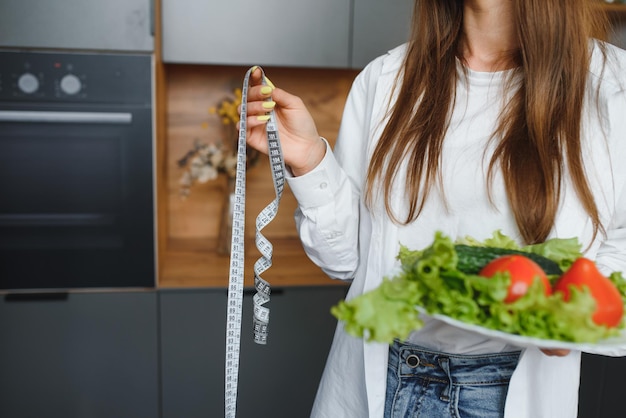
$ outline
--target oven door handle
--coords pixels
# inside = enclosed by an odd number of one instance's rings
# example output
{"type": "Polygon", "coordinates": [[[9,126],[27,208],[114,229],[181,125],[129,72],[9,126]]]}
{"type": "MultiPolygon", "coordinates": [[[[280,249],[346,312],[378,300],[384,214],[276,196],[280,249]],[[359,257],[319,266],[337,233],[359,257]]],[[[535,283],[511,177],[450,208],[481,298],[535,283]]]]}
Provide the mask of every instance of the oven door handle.
{"type": "Polygon", "coordinates": [[[75,112],[53,111],[9,111],[0,111],[0,122],[37,123],[53,123],[98,124],[132,124],[132,113],[126,112],[75,112]]]}
{"type": "Polygon", "coordinates": [[[0,227],[14,227],[53,226],[109,226],[114,225],[117,221],[115,215],[103,213],[89,213],[47,214],[0,214],[0,227]]]}

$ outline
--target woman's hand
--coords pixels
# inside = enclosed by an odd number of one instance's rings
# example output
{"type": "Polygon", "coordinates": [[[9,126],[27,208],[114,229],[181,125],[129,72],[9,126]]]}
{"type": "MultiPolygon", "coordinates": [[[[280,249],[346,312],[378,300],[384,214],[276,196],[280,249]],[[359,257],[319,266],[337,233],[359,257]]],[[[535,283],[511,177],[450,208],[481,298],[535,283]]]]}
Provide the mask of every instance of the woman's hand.
{"type": "Polygon", "coordinates": [[[545,354],[549,356],[563,357],[569,354],[571,350],[565,349],[541,349],[541,351],[545,354]]]}
{"type": "Polygon", "coordinates": [[[313,118],[300,98],[274,86],[262,85],[262,71],[258,68],[251,72],[247,106],[247,141],[248,145],[266,154],[268,150],[265,128],[266,123],[269,118],[268,112],[274,110],[278,130],[281,142],[281,146],[285,162],[295,176],[306,174],[318,165],[324,157],[326,150],[326,143],[319,137],[313,118]]]}

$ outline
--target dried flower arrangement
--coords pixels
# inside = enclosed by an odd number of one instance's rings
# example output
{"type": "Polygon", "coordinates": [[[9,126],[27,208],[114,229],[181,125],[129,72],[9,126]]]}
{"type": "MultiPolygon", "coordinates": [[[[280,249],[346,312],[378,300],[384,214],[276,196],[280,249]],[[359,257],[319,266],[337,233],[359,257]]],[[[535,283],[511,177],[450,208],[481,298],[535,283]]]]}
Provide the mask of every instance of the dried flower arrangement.
{"type": "MultiPolygon", "coordinates": [[[[209,142],[202,142],[198,139],[195,139],[193,146],[184,156],[177,161],[179,167],[184,170],[179,181],[180,187],[180,194],[184,199],[190,194],[192,186],[196,183],[205,183],[219,178],[220,174],[224,174],[228,180],[223,198],[222,211],[219,227],[216,251],[222,255],[230,255],[232,219],[232,198],[234,191],[237,164],[239,119],[238,108],[241,103],[242,93],[241,88],[233,89],[233,95],[221,101],[218,106],[208,109],[209,114],[216,115],[220,120],[223,127],[223,136],[209,142]]],[[[247,147],[246,152],[246,163],[249,168],[256,163],[260,154],[254,149],[247,147]]],[[[208,127],[208,123],[203,123],[204,127],[208,127]]]]}
{"type": "MultiPolygon", "coordinates": [[[[240,87],[233,90],[233,96],[222,100],[218,106],[209,109],[209,113],[216,115],[221,119],[221,123],[225,128],[225,137],[217,140],[206,143],[196,139],[192,148],[177,162],[179,167],[184,170],[180,180],[180,193],[183,198],[188,196],[194,183],[204,183],[217,179],[220,173],[225,173],[229,179],[234,179],[236,174],[238,133],[239,119],[238,108],[241,103],[242,93],[240,87]]],[[[258,152],[248,147],[246,164],[250,166],[255,164],[259,156],[258,152]]]]}

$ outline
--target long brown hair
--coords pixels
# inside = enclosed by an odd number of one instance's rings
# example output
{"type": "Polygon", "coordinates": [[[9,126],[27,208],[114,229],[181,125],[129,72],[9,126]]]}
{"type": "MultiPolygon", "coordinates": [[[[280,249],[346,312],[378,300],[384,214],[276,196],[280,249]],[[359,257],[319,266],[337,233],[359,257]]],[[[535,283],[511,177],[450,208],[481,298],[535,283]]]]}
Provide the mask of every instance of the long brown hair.
{"type": "MultiPolygon", "coordinates": [[[[517,82],[511,99],[504,109],[492,138],[497,141],[494,154],[489,164],[488,179],[492,180],[496,170],[502,170],[509,201],[522,237],[527,244],[545,241],[553,226],[560,198],[562,179],[565,172],[569,173],[578,196],[594,227],[594,236],[603,229],[596,204],[585,176],[581,151],[581,122],[590,58],[589,40],[606,29],[605,19],[596,2],[589,0],[512,0],[520,48],[515,54],[517,82]]],[[[381,185],[387,214],[396,222],[408,224],[418,217],[434,184],[441,183],[439,168],[443,143],[455,97],[457,78],[456,59],[463,59],[460,52],[462,48],[463,0],[415,0],[411,38],[400,74],[396,82],[397,98],[390,110],[389,119],[373,153],[367,176],[366,201],[371,205],[376,186],[381,185]],[[390,205],[391,187],[405,158],[409,160],[406,183],[409,205],[406,219],[399,220],[390,205]]]]}

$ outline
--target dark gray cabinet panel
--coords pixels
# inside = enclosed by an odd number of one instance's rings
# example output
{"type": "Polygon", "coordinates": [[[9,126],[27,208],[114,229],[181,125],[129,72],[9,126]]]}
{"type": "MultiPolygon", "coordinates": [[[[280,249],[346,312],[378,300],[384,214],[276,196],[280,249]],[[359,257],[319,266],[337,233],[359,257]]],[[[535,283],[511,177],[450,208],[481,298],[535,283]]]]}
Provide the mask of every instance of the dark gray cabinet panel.
{"type": "Polygon", "coordinates": [[[355,0],[353,18],[353,39],[351,51],[351,68],[362,68],[374,58],[403,43],[409,39],[411,18],[414,0],[389,0],[385,1],[375,0],[355,0]]]}
{"type": "Polygon", "coordinates": [[[134,293],[113,293],[71,294],[64,300],[10,301],[0,298],[0,331],[2,338],[0,345],[0,417],[7,418],[154,418],[159,416],[158,399],[159,390],[158,375],[157,301],[156,292],[138,292],[134,293]]]}
{"type": "MultiPolygon", "coordinates": [[[[66,298],[11,301],[14,296],[0,297],[0,418],[200,418],[223,416],[226,289],[196,289],[191,290],[163,290],[155,292],[93,293],[73,293],[66,298]]],[[[239,384],[238,418],[308,417],[336,324],[328,309],[345,296],[346,287],[298,287],[275,290],[271,303],[270,341],[266,347],[252,343],[251,316],[252,293],[245,296],[239,384]]],[[[621,395],[626,368],[626,358],[614,358],[583,354],[579,418],[620,418],[626,416],[626,410],[621,395]]]]}
{"type": "MultiPolygon", "coordinates": [[[[246,294],[244,301],[242,338],[237,416],[243,418],[305,417],[309,415],[334,332],[336,322],[329,312],[329,308],[345,296],[346,288],[342,287],[301,287],[275,289],[270,302],[271,315],[269,340],[266,346],[256,345],[252,340],[252,294],[246,294]]],[[[160,291],[162,375],[162,418],[201,418],[223,416],[224,394],[225,316],[227,295],[225,289],[160,291]]]]}
{"type": "Polygon", "coordinates": [[[347,67],[350,35],[350,0],[319,0],[315,1],[269,0],[262,3],[249,0],[233,0],[218,2],[195,0],[162,0],[163,16],[163,58],[165,62],[248,65],[252,64],[315,67],[347,67]]]}
{"type": "Polygon", "coordinates": [[[206,291],[202,290],[194,291],[160,291],[161,355],[162,405],[163,417],[208,417],[207,410],[219,414],[220,410],[218,404],[223,393],[221,389],[224,381],[224,367],[225,345],[224,332],[220,332],[226,321],[226,290],[206,291]]]}
{"type": "Polygon", "coordinates": [[[578,418],[621,418],[626,417],[626,405],[623,398],[624,386],[624,381],[626,374],[626,357],[617,358],[594,355],[583,353],[582,357],[579,411],[578,418]]]}
{"type": "Polygon", "coordinates": [[[0,0],[0,46],[6,47],[98,50],[133,51],[152,52],[154,48],[153,19],[153,0],[54,0],[0,0]]]}
{"type": "Polygon", "coordinates": [[[262,5],[250,0],[232,0],[228,2],[204,2],[200,0],[162,0],[163,14],[163,58],[165,62],[180,63],[247,65],[253,64],[304,67],[362,68],[371,60],[408,39],[413,0],[322,0],[314,1],[270,0],[262,5]],[[261,7],[258,13],[246,12],[261,7]]]}

